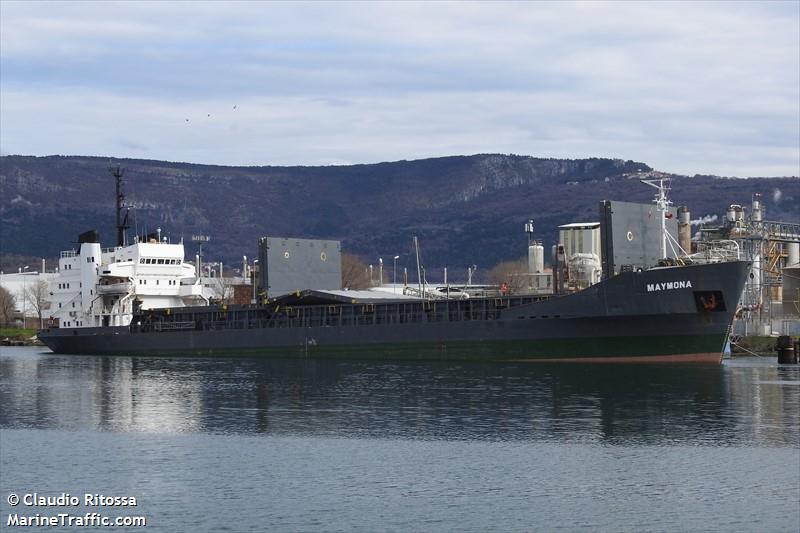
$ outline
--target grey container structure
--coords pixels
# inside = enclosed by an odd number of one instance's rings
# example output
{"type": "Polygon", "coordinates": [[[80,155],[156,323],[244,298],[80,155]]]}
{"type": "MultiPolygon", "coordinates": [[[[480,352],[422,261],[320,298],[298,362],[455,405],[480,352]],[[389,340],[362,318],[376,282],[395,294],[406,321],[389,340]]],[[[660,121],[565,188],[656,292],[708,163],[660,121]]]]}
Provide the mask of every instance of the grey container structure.
{"type": "Polygon", "coordinates": [[[342,288],[341,269],[341,246],[339,241],[272,237],[261,237],[258,241],[260,270],[258,292],[262,298],[272,298],[306,289],[324,289],[337,290],[342,288]]]}
{"type": "MultiPolygon", "coordinates": [[[[661,213],[655,205],[615,201],[602,201],[600,205],[603,278],[612,277],[624,269],[636,270],[649,268],[661,259],[661,213]]],[[[668,217],[666,221],[666,229],[676,242],[678,237],[677,208],[671,207],[668,211],[668,217]]],[[[669,245],[666,253],[669,258],[677,257],[669,245]]]]}

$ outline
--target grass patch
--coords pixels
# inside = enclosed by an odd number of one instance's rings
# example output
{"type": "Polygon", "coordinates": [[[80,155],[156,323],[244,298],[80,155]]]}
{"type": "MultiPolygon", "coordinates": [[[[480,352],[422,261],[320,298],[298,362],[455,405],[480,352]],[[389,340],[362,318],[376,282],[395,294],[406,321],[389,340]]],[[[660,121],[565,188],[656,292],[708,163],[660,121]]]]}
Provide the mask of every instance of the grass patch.
{"type": "Polygon", "coordinates": [[[0,328],[0,339],[11,338],[9,339],[24,340],[28,340],[36,334],[37,330],[33,328],[0,328]]]}
{"type": "MultiPolygon", "coordinates": [[[[749,336],[740,338],[737,342],[738,345],[752,352],[759,353],[774,353],[774,348],[777,341],[777,337],[763,336],[749,336]]],[[[745,354],[748,353],[737,346],[732,346],[732,353],[741,353],[745,354]]]]}

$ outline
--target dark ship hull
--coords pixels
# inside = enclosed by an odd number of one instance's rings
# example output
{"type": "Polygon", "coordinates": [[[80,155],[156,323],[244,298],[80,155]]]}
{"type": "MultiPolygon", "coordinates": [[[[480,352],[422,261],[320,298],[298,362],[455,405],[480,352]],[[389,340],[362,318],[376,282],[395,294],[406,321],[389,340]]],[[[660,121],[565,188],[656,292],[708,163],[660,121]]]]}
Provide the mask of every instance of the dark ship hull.
{"type": "Polygon", "coordinates": [[[550,297],[475,298],[467,300],[346,302],[327,300],[323,293],[307,291],[277,299],[267,305],[165,309],[148,311],[134,317],[131,327],[53,328],[41,331],[38,337],[54,352],[63,354],[229,356],[251,355],[285,357],[523,361],[576,361],[719,362],[749,267],[749,262],[724,263],[657,268],[641,272],[625,272],[574,294],[550,297]]]}

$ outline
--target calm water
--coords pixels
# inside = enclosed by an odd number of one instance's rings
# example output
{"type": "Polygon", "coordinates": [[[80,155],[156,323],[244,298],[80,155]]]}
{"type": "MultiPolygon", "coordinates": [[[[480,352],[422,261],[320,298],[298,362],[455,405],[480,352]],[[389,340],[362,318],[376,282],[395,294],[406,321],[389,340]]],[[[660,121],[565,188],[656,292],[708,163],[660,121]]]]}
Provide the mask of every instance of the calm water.
{"type": "Polygon", "coordinates": [[[774,358],[734,360],[717,367],[438,364],[347,362],[78,357],[54,356],[33,348],[2,348],[0,355],[0,488],[3,530],[10,513],[52,515],[58,508],[9,506],[8,494],[79,495],[86,493],[137,497],[136,508],[68,507],[68,513],[146,516],[146,531],[569,531],[588,529],[614,531],[800,531],[800,367],[776,366],[774,358]]]}

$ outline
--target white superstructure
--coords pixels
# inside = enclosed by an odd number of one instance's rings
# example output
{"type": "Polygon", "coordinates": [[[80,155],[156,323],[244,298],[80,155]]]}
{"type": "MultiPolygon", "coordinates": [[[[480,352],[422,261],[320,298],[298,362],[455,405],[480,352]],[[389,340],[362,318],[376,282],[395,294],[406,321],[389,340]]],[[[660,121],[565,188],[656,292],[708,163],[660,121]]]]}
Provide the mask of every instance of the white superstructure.
{"type": "Polygon", "coordinates": [[[49,312],[51,320],[59,326],[72,328],[106,326],[125,326],[130,324],[134,312],[146,309],[207,304],[209,295],[197,277],[194,265],[184,262],[184,245],[160,242],[156,239],[103,250],[97,239],[83,234],[79,250],[62,251],[59,260],[59,276],[49,281],[50,307],[49,312]]]}

